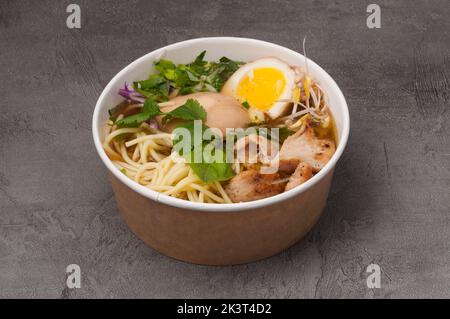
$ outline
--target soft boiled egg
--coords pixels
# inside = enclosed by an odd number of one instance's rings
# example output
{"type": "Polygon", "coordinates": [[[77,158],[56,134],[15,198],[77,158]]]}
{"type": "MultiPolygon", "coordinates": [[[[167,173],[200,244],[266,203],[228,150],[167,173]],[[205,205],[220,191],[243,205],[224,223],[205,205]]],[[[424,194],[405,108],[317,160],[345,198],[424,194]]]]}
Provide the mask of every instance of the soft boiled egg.
{"type": "Polygon", "coordinates": [[[277,118],[284,113],[292,98],[295,85],[295,72],[287,63],[277,58],[271,57],[262,58],[246,64],[239,68],[227,81],[221,91],[222,94],[235,97],[242,103],[247,102],[251,107],[266,113],[273,119],[277,118]]]}

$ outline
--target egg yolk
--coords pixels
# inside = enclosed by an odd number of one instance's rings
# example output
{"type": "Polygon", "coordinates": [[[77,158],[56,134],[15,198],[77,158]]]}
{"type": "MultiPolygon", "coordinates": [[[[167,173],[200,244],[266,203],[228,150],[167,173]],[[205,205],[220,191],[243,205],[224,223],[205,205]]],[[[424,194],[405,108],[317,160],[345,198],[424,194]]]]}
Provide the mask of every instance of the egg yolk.
{"type": "Polygon", "coordinates": [[[241,102],[247,101],[249,105],[263,111],[267,111],[278,100],[284,89],[286,84],[285,77],[283,73],[280,70],[272,68],[257,68],[248,73],[245,77],[243,77],[238,86],[236,92],[238,97],[241,102]]]}

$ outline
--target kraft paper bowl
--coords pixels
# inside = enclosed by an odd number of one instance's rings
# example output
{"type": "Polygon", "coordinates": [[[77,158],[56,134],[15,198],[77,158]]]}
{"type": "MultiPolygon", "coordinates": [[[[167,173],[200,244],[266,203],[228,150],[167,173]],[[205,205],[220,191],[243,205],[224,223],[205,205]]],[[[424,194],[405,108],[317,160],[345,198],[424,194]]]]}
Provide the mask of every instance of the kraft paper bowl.
{"type": "Polygon", "coordinates": [[[104,129],[108,119],[108,110],[123,99],[117,94],[119,88],[138,79],[145,79],[153,70],[153,62],[163,56],[178,63],[189,63],[203,50],[207,50],[206,60],[216,60],[223,56],[242,61],[251,61],[262,57],[275,56],[293,65],[305,66],[305,59],[303,55],[279,45],[252,39],[228,37],[194,39],[177,43],[155,50],[129,64],[112,79],[103,91],[96,104],[93,117],[93,134],[96,150],[108,171],[119,210],[131,230],[150,247],[164,254],[177,259],[198,264],[217,265],[226,265],[246,263],[262,259],[274,255],[296,243],[311,229],[318,220],[325,206],[335,166],[341,156],[346,145],[349,133],[349,115],[345,98],[334,80],[319,66],[312,61],[308,60],[309,73],[321,86],[326,93],[337,126],[338,144],[336,152],[324,168],[311,179],[294,189],[272,197],[251,202],[228,204],[216,204],[196,203],[167,196],[156,192],[134,182],[119,171],[112,163],[102,148],[104,129]]]}

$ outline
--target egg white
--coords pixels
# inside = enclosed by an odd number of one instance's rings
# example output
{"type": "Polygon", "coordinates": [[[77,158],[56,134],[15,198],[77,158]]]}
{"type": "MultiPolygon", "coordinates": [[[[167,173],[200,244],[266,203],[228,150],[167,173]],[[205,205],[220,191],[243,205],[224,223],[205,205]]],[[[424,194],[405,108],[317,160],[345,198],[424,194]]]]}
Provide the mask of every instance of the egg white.
{"type": "Polygon", "coordinates": [[[275,102],[266,112],[272,119],[274,119],[282,115],[285,111],[287,107],[291,102],[295,85],[295,72],[286,62],[274,57],[268,57],[266,58],[262,58],[246,64],[239,68],[227,81],[221,91],[222,94],[232,96],[239,99],[237,93],[238,87],[242,79],[248,75],[251,79],[254,69],[265,68],[271,68],[279,70],[285,76],[285,86],[281,94],[278,99],[279,101],[275,102]]]}

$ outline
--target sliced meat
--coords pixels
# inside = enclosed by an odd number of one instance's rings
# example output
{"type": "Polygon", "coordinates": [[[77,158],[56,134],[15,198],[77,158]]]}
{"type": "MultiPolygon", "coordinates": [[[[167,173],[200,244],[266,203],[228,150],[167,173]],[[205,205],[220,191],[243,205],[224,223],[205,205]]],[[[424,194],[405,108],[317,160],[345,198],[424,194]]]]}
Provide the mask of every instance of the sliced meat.
{"type": "Polygon", "coordinates": [[[286,183],[279,182],[280,178],[279,174],[262,174],[255,170],[248,170],[240,173],[231,179],[228,185],[225,186],[225,190],[233,202],[244,202],[256,200],[276,195],[284,191],[286,183]]]}
{"type": "Polygon", "coordinates": [[[300,162],[294,172],[290,177],[285,189],[285,191],[292,189],[308,180],[313,176],[312,167],[308,164],[304,162],[300,162]]]}
{"type": "Polygon", "coordinates": [[[255,134],[252,134],[238,139],[235,145],[237,156],[238,162],[243,163],[253,164],[259,162],[265,164],[269,164],[274,157],[273,153],[277,154],[279,145],[263,136],[255,134]]]}
{"type": "Polygon", "coordinates": [[[335,144],[333,140],[327,138],[325,139],[319,139],[315,134],[313,128],[307,127],[304,131],[300,131],[288,137],[284,142],[279,153],[279,166],[281,171],[292,173],[297,167],[300,162],[305,162],[312,167],[313,172],[317,172],[321,170],[326,163],[330,160],[335,151],[335,144]]]}
{"type": "Polygon", "coordinates": [[[292,173],[293,173],[301,161],[297,158],[285,159],[281,159],[280,157],[279,164],[279,170],[283,172],[292,173]]]}

